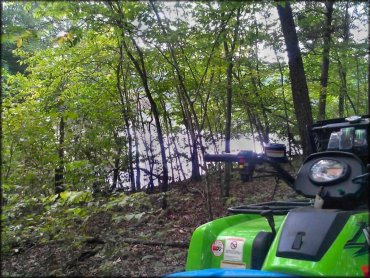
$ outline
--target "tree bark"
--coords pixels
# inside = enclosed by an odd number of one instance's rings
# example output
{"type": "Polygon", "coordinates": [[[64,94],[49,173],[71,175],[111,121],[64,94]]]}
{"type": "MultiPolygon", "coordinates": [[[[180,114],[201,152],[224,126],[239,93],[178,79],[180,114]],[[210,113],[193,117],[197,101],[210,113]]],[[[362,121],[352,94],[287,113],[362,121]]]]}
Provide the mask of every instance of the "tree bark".
{"type": "MultiPolygon", "coordinates": [[[[347,71],[345,61],[347,56],[346,52],[345,52],[341,59],[338,54],[338,71],[341,83],[339,95],[338,107],[338,111],[339,117],[343,117],[344,116],[345,104],[345,99],[348,94],[347,81],[347,71]],[[344,64],[344,66],[342,62],[340,61],[343,60],[344,64]]],[[[348,47],[349,37],[349,15],[348,10],[349,6],[349,2],[347,1],[346,5],[343,30],[343,44],[348,47]]]]}
{"type": "MultiPolygon", "coordinates": [[[[254,39],[254,58],[256,62],[256,66],[255,69],[256,73],[256,77],[255,78],[253,74],[251,74],[252,83],[255,91],[254,92],[255,94],[258,98],[260,100],[258,104],[262,112],[262,116],[264,121],[264,127],[262,124],[259,118],[257,116],[257,120],[260,126],[260,129],[262,133],[263,137],[263,141],[259,141],[262,143],[269,143],[269,139],[270,127],[268,118],[267,114],[267,110],[264,104],[264,99],[260,97],[258,91],[263,89],[260,75],[259,66],[258,45],[258,41],[254,39]]],[[[259,36],[258,27],[256,18],[254,19],[255,31],[255,35],[258,39],[259,36]]],[[[251,68],[252,70],[252,65],[251,68]]]]}
{"type": "MultiPolygon", "coordinates": [[[[232,87],[233,83],[232,73],[234,64],[233,65],[233,61],[236,45],[238,39],[239,31],[240,20],[241,8],[238,8],[236,15],[236,22],[230,47],[230,50],[226,38],[226,33],[225,35],[223,44],[225,53],[226,60],[228,63],[226,74],[227,79],[226,82],[226,110],[225,139],[225,153],[230,153],[231,133],[232,109],[232,97],[233,91],[232,87]]],[[[224,197],[230,197],[230,185],[231,175],[232,163],[225,163],[225,171],[224,192],[224,197]]]]}
{"type": "Polygon", "coordinates": [[[163,134],[162,127],[160,120],[160,114],[156,103],[153,97],[149,86],[148,77],[146,69],[146,65],[144,59],[144,53],[135,40],[133,36],[132,31],[129,26],[129,24],[125,21],[126,19],[124,12],[119,4],[115,6],[114,2],[107,2],[106,4],[112,11],[112,12],[117,14],[119,16],[115,19],[116,25],[121,29],[121,36],[122,44],[127,55],[132,63],[140,78],[147,98],[150,104],[151,112],[154,118],[155,123],[157,131],[158,141],[160,148],[161,157],[162,163],[162,179],[160,182],[160,190],[165,193],[168,189],[168,168],[163,134]],[[131,41],[132,45],[135,50],[135,56],[127,41],[131,41]]]}
{"type": "Polygon", "coordinates": [[[288,56],[289,72],[291,83],[291,87],[293,96],[293,100],[301,141],[303,153],[303,157],[312,153],[312,149],[308,129],[313,124],[311,107],[308,88],[301,54],[291,8],[290,3],[286,1],[284,6],[277,4],[277,8],[285,41],[288,56]]]}
{"type": "Polygon", "coordinates": [[[326,117],[325,113],[326,113],[327,86],[328,82],[329,64],[330,41],[332,32],[332,28],[331,23],[332,23],[333,5],[334,2],[331,0],[325,2],[326,9],[325,16],[326,20],[325,21],[324,32],[323,43],[322,64],[320,82],[319,110],[318,113],[318,120],[324,120],[326,117]]]}
{"type": "Polygon", "coordinates": [[[150,132],[150,124],[152,123],[148,123],[149,135],[149,141],[150,139],[149,145],[146,139],[146,132],[145,125],[143,119],[142,113],[142,109],[140,109],[140,114],[142,126],[142,140],[144,144],[148,163],[150,172],[149,177],[148,192],[153,193],[154,191],[154,178],[153,180],[154,174],[154,156],[152,147],[151,142],[152,136],[150,132]]]}
{"type": "Polygon", "coordinates": [[[368,0],[367,10],[368,14],[368,36],[367,40],[368,48],[368,83],[368,107],[367,112],[368,110],[368,115],[370,115],[370,0],[368,0]]]}
{"type": "MultiPolygon", "coordinates": [[[[117,90],[119,94],[121,105],[121,112],[123,120],[125,124],[126,131],[129,148],[128,149],[129,171],[129,176],[131,188],[131,192],[136,192],[135,183],[135,177],[133,167],[133,149],[132,145],[133,139],[131,134],[130,123],[130,109],[128,104],[129,102],[127,88],[127,78],[128,68],[127,66],[125,72],[123,68],[123,63],[124,59],[122,45],[119,46],[120,54],[120,61],[117,67],[116,72],[116,79],[117,77],[116,84],[117,90]]],[[[119,165],[121,150],[122,149],[121,142],[121,138],[116,134],[115,138],[118,150],[117,154],[116,163],[115,167],[116,167],[117,163],[119,165]]],[[[117,173],[119,169],[115,168],[115,178],[117,174],[117,179],[118,177],[117,173]]],[[[113,183],[115,185],[117,180],[114,180],[113,183]]]]}
{"type": "Polygon", "coordinates": [[[111,188],[112,190],[117,188],[117,183],[119,179],[120,169],[120,158],[122,151],[122,147],[121,138],[119,138],[118,132],[114,132],[114,138],[116,145],[117,148],[116,155],[114,162],[113,177],[112,186],[111,188]]]}
{"type": "MultiPolygon", "coordinates": [[[[201,176],[199,170],[199,161],[197,145],[197,138],[195,130],[200,131],[197,116],[194,109],[193,103],[190,99],[185,83],[183,75],[180,70],[180,69],[175,52],[174,46],[171,42],[167,41],[166,44],[170,53],[172,61],[172,65],[176,74],[179,84],[180,89],[178,91],[180,96],[183,100],[184,109],[187,116],[188,126],[191,135],[192,143],[192,153],[191,155],[192,171],[191,180],[201,180],[201,176]],[[193,118],[190,116],[193,115],[193,118]]],[[[162,33],[167,36],[167,32],[163,24],[158,12],[157,8],[153,2],[154,1],[149,1],[149,3],[156,16],[158,24],[161,29],[162,33]]]]}
{"type": "Polygon", "coordinates": [[[136,174],[136,191],[140,191],[141,189],[141,179],[140,162],[140,158],[139,145],[139,141],[135,124],[133,126],[133,130],[135,142],[135,156],[136,174]]]}
{"type": "Polygon", "coordinates": [[[143,53],[133,38],[131,36],[131,40],[135,46],[138,55],[138,59],[135,58],[129,49],[125,41],[125,36],[122,31],[123,39],[123,43],[125,50],[136,69],[141,79],[147,99],[148,99],[150,104],[152,115],[153,115],[157,131],[158,141],[160,148],[162,163],[162,179],[160,183],[161,192],[166,192],[168,189],[168,170],[166,154],[165,150],[164,139],[161,122],[160,121],[159,111],[156,103],[154,100],[149,87],[143,53]]]}
{"type": "Polygon", "coordinates": [[[60,118],[59,127],[58,157],[59,161],[58,162],[58,166],[55,170],[55,176],[54,180],[55,194],[58,194],[64,191],[64,148],[65,128],[65,124],[63,116],[61,114],[60,118]]]}

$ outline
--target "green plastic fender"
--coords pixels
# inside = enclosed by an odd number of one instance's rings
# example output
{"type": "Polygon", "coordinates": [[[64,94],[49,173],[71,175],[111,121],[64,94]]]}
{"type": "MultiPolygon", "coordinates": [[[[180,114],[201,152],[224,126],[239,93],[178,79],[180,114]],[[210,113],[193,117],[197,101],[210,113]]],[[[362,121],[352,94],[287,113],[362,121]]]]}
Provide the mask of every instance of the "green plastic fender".
{"type": "Polygon", "coordinates": [[[268,253],[262,268],[262,270],[276,272],[280,272],[302,276],[348,276],[353,277],[357,276],[364,277],[361,267],[369,265],[369,246],[363,231],[364,228],[369,227],[369,212],[361,212],[351,216],[336,239],[320,261],[317,262],[278,257],[276,256],[279,240],[281,231],[279,231],[268,253]],[[357,244],[348,244],[352,240],[357,244]]]}
{"type": "MultiPolygon", "coordinates": [[[[369,216],[368,212],[360,212],[350,216],[347,222],[338,236],[329,249],[319,262],[279,257],[276,256],[282,225],[286,216],[274,216],[276,230],[277,234],[267,255],[262,268],[265,271],[283,273],[304,276],[348,276],[352,277],[357,276],[363,277],[364,275],[362,268],[369,265],[369,246],[365,234],[364,229],[369,227],[369,216]]],[[[192,237],[188,253],[186,271],[206,269],[221,268],[224,261],[225,263],[225,245],[230,243],[230,239],[242,239],[243,243],[242,255],[237,266],[250,269],[252,245],[254,239],[259,232],[271,230],[266,219],[256,214],[240,214],[222,218],[205,224],[196,229],[192,237]],[[212,246],[216,241],[224,248],[219,252],[212,252],[212,246]]]]}
{"type": "MultiPolygon", "coordinates": [[[[266,219],[257,214],[239,214],[218,219],[204,224],[196,229],[193,234],[190,245],[187,258],[186,269],[187,271],[221,267],[221,263],[224,259],[224,251],[218,256],[212,253],[212,245],[216,240],[221,241],[224,247],[228,238],[239,238],[244,239],[243,254],[240,263],[244,264],[246,269],[250,267],[250,259],[253,240],[260,231],[271,231],[271,230],[266,219]]],[[[275,216],[275,228],[278,230],[285,216],[275,216]]]]}

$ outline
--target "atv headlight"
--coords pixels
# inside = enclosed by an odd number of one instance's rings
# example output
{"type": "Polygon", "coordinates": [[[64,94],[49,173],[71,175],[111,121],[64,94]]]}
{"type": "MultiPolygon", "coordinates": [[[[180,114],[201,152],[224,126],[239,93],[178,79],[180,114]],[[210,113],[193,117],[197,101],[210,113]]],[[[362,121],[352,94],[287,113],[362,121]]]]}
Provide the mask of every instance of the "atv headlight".
{"type": "Polygon", "coordinates": [[[314,163],[311,167],[309,173],[309,177],[312,182],[317,183],[334,183],[337,181],[341,180],[347,176],[349,169],[347,165],[339,161],[330,159],[321,159],[314,163]]]}

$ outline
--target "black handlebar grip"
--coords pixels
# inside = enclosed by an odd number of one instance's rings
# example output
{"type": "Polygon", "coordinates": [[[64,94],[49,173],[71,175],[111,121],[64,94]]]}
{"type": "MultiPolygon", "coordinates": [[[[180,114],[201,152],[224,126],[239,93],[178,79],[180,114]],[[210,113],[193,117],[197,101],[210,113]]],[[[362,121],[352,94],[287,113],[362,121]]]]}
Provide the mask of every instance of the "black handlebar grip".
{"type": "Polygon", "coordinates": [[[210,162],[238,162],[238,155],[236,154],[232,154],[226,153],[228,154],[205,154],[204,156],[204,160],[210,162]]]}

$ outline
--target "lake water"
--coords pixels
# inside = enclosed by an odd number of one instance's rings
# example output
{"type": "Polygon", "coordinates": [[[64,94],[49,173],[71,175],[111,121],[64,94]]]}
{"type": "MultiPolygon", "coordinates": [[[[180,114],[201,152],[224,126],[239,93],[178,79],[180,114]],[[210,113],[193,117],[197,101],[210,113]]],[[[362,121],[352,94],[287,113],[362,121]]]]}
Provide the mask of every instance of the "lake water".
{"type": "MultiPolygon", "coordinates": [[[[166,136],[166,145],[167,143],[166,153],[168,161],[168,166],[170,181],[168,182],[174,182],[190,178],[191,174],[191,162],[183,156],[178,156],[177,161],[173,156],[175,148],[171,141],[169,145],[166,136]],[[178,170],[180,169],[179,162],[184,172],[178,170]],[[173,166],[171,168],[171,159],[173,166]],[[170,170],[173,168],[174,171],[170,170]]],[[[143,168],[149,171],[150,165],[147,157],[144,142],[145,139],[148,145],[151,145],[156,162],[153,166],[155,175],[161,173],[161,165],[160,150],[158,142],[152,138],[148,132],[139,141],[140,164],[140,168],[143,168]]],[[[239,136],[231,140],[230,145],[231,153],[236,153],[242,150],[251,150],[259,153],[264,150],[258,141],[251,139],[253,136],[239,136]]],[[[183,134],[176,134],[176,144],[178,152],[183,154],[188,157],[190,157],[190,153],[188,143],[188,137],[183,134]]],[[[130,183],[128,171],[124,171],[120,173],[121,178],[121,182],[118,186],[119,188],[130,189],[130,183]]],[[[141,171],[141,187],[144,188],[149,185],[149,175],[141,171]]],[[[218,140],[216,143],[219,153],[222,153],[225,147],[224,141],[218,140]]],[[[215,148],[213,144],[205,145],[207,153],[216,153],[215,148]]],[[[157,178],[153,177],[155,186],[157,186],[158,182],[157,178]]],[[[108,181],[111,185],[112,177],[108,177],[108,181]]],[[[200,170],[202,175],[203,173],[202,168],[200,170]]]]}

